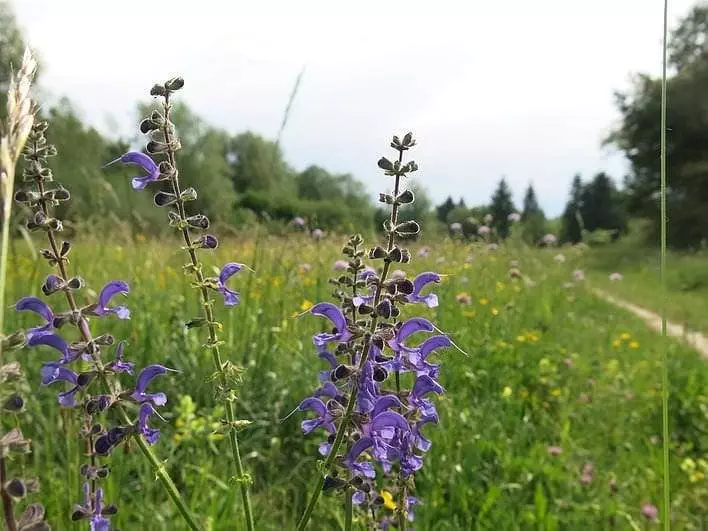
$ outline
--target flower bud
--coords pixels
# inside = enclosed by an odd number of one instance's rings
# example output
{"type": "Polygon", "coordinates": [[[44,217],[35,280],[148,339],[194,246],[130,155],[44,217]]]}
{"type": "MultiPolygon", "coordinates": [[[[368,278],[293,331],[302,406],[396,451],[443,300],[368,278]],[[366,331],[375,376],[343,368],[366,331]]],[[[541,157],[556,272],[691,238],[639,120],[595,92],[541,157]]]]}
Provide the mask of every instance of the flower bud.
{"type": "Polygon", "coordinates": [[[176,91],[180,89],[184,86],[184,81],[182,77],[174,77],[166,82],[164,86],[169,91],[176,91]]]}

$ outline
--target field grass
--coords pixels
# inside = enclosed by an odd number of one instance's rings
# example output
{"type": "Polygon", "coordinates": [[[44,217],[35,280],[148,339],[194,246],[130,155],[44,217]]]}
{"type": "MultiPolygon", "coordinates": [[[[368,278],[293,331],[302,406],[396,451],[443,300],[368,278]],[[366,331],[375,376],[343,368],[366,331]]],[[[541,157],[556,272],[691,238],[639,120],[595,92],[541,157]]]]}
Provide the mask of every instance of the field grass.
{"type": "MultiPolygon", "coordinates": [[[[413,311],[430,318],[465,352],[450,349],[441,355],[441,382],[448,392],[439,400],[440,425],[426,429],[434,444],[415,483],[423,503],[416,511],[416,530],[505,529],[642,529],[652,527],[641,515],[641,504],[652,503],[662,508],[660,353],[669,350],[671,382],[671,471],[673,529],[704,529],[708,522],[708,488],[700,467],[708,457],[708,381],[704,364],[692,349],[654,335],[642,322],[592,296],[582,282],[570,285],[573,269],[585,267],[588,257],[576,249],[563,250],[565,262],[553,260],[557,251],[531,250],[516,246],[494,250],[438,240],[427,258],[415,258],[408,271],[434,270],[448,275],[437,289],[440,307],[413,311]],[[508,277],[510,260],[518,260],[526,281],[508,277]],[[563,449],[559,455],[550,455],[551,445],[563,449]]],[[[254,479],[253,498],[257,530],[293,529],[316,475],[318,434],[302,437],[299,413],[281,422],[316,386],[321,364],[309,338],[323,323],[303,312],[312,303],[330,299],[329,279],[342,242],[332,237],[323,241],[251,235],[222,243],[212,264],[241,261],[255,269],[232,279],[243,297],[240,306],[216,312],[224,326],[225,352],[232,361],[247,368],[237,404],[238,416],[254,422],[241,436],[244,459],[254,479]]],[[[105,319],[93,323],[94,332],[110,332],[131,342],[126,355],[141,365],[159,362],[181,371],[154,383],[169,395],[161,439],[154,448],[205,525],[214,530],[242,530],[239,490],[229,480],[231,464],[226,443],[213,433],[219,419],[208,378],[213,370],[209,354],[200,348],[200,332],[185,330],[182,324],[199,313],[194,295],[182,272],[183,258],[177,243],[162,241],[110,242],[84,239],[72,251],[71,271],[79,272],[96,292],[109,279],[126,279],[131,285],[129,322],[105,319]]],[[[54,529],[71,529],[70,506],[80,500],[78,422],[73,412],[56,406],[55,389],[38,387],[40,364],[53,358],[53,352],[34,349],[19,352],[33,390],[24,431],[34,439],[34,451],[24,465],[40,473],[43,500],[54,529]]],[[[107,482],[107,499],[120,507],[114,523],[123,530],[177,530],[185,528],[137,449],[112,454],[112,473],[107,482]]],[[[18,242],[11,263],[8,302],[37,292],[47,269],[18,242]]],[[[343,515],[337,499],[325,496],[316,510],[311,529],[330,530],[342,527],[343,515]]],[[[11,326],[31,326],[34,318],[11,313],[11,326]]],[[[59,309],[63,300],[51,297],[59,309]]],[[[3,417],[5,427],[15,421],[3,417]]]]}
{"type": "Polygon", "coordinates": [[[658,312],[664,306],[668,318],[693,330],[708,332],[708,253],[668,253],[666,283],[669,296],[665,302],[660,289],[659,252],[643,247],[628,246],[621,243],[616,245],[594,250],[587,264],[593,285],[609,291],[630,301],[658,312]],[[614,272],[620,272],[623,276],[622,281],[609,281],[609,275],[614,272]]]}

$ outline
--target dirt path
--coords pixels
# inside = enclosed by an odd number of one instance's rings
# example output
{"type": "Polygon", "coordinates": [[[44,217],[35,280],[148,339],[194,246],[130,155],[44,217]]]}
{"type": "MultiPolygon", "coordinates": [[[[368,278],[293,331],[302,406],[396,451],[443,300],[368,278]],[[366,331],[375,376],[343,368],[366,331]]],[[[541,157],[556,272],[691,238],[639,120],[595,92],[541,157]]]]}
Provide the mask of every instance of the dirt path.
{"type": "MultiPolygon", "coordinates": [[[[641,307],[617,298],[602,290],[595,288],[591,290],[595,295],[617,306],[628,310],[643,320],[644,320],[648,327],[660,333],[662,322],[660,315],[641,307]]],[[[696,349],[702,357],[708,359],[708,337],[701,333],[687,330],[681,325],[667,321],[667,335],[679,338],[696,349]]]]}

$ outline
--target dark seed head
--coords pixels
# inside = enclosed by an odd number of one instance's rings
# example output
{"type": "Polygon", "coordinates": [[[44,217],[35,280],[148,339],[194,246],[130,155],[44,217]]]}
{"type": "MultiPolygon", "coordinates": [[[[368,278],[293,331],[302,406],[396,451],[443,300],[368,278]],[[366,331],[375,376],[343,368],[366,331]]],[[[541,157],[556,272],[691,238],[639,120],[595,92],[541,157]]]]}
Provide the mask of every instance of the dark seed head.
{"type": "Polygon", "coordinates": [[[23,498],[27,494],[27,489],[25,484],[23,480],[19,479],[13,479],[4,484],[4,488],[5,492],[13,498],[18,500],[23,498]]]}
{"type": "Polygon", "coordinates": [[[388,375],[387,371],[382,367],[378,366],[375,366],[373,372],[373,379],[378,382],[382,382],[385,381],[388,375]]]}
{"type": "Polygon", "coordinates": [[[11,412],[17,412],[22,410],[24,406],[24,400],[22,396],[16,393],[6,399],[2,407],[5,410],[11,412]]]}
{"type": "Polygon", "coordinates": [[[335,379],[342,379],[348,377],[351,373],[352,372],[351,368],[347,367],[347,366],[342,364],[336,367],[333,373],[335,379]]]}

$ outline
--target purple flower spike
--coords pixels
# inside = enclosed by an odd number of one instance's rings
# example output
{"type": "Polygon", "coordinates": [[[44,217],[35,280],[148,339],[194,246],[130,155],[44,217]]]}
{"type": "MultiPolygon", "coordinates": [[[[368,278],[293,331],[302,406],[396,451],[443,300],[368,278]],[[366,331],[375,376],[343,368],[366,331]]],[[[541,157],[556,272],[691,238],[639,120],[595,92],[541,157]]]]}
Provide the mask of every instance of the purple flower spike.
{"type": "Polygon", "coordinates": [[[130,319],[130,312],[127,307],[121,306],[109,307],[108,305],[113,297],[119,294],[127,295],[129,292],[129,287],[127,283],[123,281],[110,281],[104,286],[99,295],[97,305],[94,311],[96,315],[102,316],[110,314],[114,314],[120,319],[130,319]]]}
{"type": "Polygon", "coordinates": [[[49,346],[59,351],[62,355],[62,359],[60,363],[65,364],[69,363],[78,357],[78,353],[70,349],[65,340],[60,336],[54,333],[45,333],[37,335],[37,334],[31,336],[28,342],[28,346],[41,346],[39,345],[49,346]]]}
{"type": "Polygon", "coordinates": [[[351,333],[348,331],[346,319],[340,309],[332,303],[325,302],[314,306],[309,310],[313,315],[325,317],[331,321],[336,331],[335,333],[318,333],[313,338],[314,344],[318,347],[323,347],[328,343],[332,341],[343,342],[347,342],[351,337],[351,333]]]}
{"type": "Polygon", "coordinates": [[[24,297],[15,304],[15,311],[30,311],[38,314],[45,320],[45,325],[32,328],[27,331],[26,335],[29,340],[32,336],[42,334],[51,331],[53,327],[54,317],[53,311],[51,309],[44,301],[35,297],[24,297]]]}
{"type": "Polygon", "coordinates": [[[136,387],[130,396],[139,403],[150,402],[158,407],[166,404],[167,400],[165,393],[146,393],[145,390],[151,380],[157,376],[165,374],[169,371],[176,372],[175,370],[157,364],[146,366],[138,375],[136,387]]]}
{"type": "Polygon", "coordinates": [[[132,186],[134,190],[142,190],[150,183],[159,179],[160,174],[158,165],[146,154],[139,152],[127,152],[119,158],[106,164],[106,166],[118,162],[125,164],[137,166],[144,170],[146,175],[132,178],[132,186]]]}
{"type": "Polygon", "coordinates": [[[148,423],[148,420],[153,413],[159,416],[151,403],[146,402],[141,405],[139,412],[139,417],[137,425],[138,432],[142,435],[149,444],[153,445],[159,440],[160,434],[159,429],[151,428],[148,423]]]}
{"type": "Polygon", "coordinates": [[[219,276],[217,290],[222,293],[224,300],[224,304],[227,306],[233,306],[239,304],[239,294],[226,286],[227,280],[232,276],[237,273],[243,268],[243,264],[233,263],[227,263],[222,269],[219,276]]]}
{"type": "Polygon", "coordinates": [[[415,303],[421,302],[426,304],[430,308],[438,307],[438,299],[437,295],[431,293],[426,295],[420,295],[421,290],[430,283],[439,283],[441,278],[439,274],[432,272],[425,272],[416,276],[413,282],[414,286],[414,290],[412,294],[408,296],[408,302],[415,303]]]}

